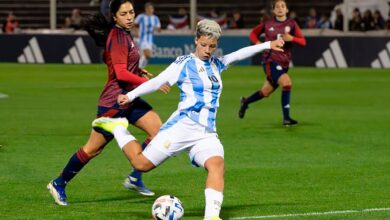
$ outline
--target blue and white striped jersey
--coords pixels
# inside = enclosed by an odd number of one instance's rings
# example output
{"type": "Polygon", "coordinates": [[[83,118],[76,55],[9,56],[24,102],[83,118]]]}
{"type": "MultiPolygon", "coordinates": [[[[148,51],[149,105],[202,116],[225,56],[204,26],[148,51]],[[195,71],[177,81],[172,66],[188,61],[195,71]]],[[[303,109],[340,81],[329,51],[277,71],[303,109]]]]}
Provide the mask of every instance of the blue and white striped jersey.
{"type": "Polygon", "coordinates": [[[168,75],[167,81],[170,85],[177,84],[180,91],[180,100],[177,110],[165,124],[161,129],[163,129],[170,126],[183,117],[188,117],[202,125],[208,127],[212,132],[216,130],[215,122],[216,118],[217,110],[219,106],[219,100],[222,89],[221,73],[227,66],[220,60],[215,57],[205,61],[202,61],[192,54],[178,57],[174,63],[173,63],[161,74],[168,75]]]}
{"type": "Polygon", "coordinates": [[[211,131],[216,131],[216,116],[219,105],[219,99],[223,88],[221,77],[222,71],[226,70],[231,63],[247,58],[266,49],[270,49],[270,41],[262,44],[246,47],[234,52],[219,58],[213,56],[208,60],[201,60],[193,54],[178,57],[175,61],[156,77],[142,84],[134,90],[126,94],[131,102],[135,98],[159,89],[163,84],[168,83],[171,85],[177,84],[180,91],[180,101],[176,110],[161,128],[163,130],[170,127],[184,117],[188,117],[194,121],[206,127],[211,131]]]}
{"type": "Polygon", "coordinates": [[[161,28],[161,24],[159,19],[156,15],[152,15],[150,16],[144,13],[141,13],[136,17],[135,22],[139,27],[139,36],[140,42],[144,42],[153,43],[153,33],[155,29],[161,28]]]}

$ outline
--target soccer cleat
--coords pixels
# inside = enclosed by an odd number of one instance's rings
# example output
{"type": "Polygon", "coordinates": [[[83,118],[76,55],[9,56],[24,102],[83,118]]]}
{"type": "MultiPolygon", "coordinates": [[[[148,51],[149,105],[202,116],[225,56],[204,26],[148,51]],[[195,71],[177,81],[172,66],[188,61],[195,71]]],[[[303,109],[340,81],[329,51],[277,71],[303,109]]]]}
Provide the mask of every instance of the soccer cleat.
{"type": "Polygon", "coordinates": [[[284,119],[283,124],[283,125],[287,127],[297,125],[298,123],[299,122],[293,119],[289,118],[288,119],[284,119]]]}
{"type": "Polygon", "coordinates": [[[154,196],[155,194],[154,192],[147,188],[144,184],[142,180],[137,180],[139,179],[129,176],[124,180],[123,184],[125,188],[134,190],[142,195],[147,196],[154,196]]]}
{"type": "Polygon", "coordinates": [[[246,110],[248,109],[248,104],[245,103],[245,99],[246,100],[244,97],[241,97],[240,102],[239,117],[240,119],[244,118],[246,110]]]}
{"type": "Polygon", "coordinates": [[[47,186],[47,188],[57,204],[63,206],[67,206],[68,204],[66,200],[65,188],[58,185],[53,181],[51,181],[47,186]]]}
{"type": "Polygon", "coordinates": [[[92,122],[92,127],[96,128],[100,128],[108,132],[113,133],[114,129],[118,126],[122,126],[126,128],[127,128],[129,124],[126,118],[113,118],[105,117],[101,117],[96,119],[92,122]]]}

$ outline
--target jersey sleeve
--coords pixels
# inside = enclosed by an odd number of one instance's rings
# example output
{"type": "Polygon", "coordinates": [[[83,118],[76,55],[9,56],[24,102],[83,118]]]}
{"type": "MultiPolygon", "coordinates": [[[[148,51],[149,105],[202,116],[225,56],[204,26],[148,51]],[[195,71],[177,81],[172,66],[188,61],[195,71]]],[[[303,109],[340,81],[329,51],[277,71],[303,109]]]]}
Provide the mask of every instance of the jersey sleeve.
{"type": "Polygon", "coordinates": [[[130,92],[127,93],[127,95],[130,101],[131,101],[138,97],[148,94],[157,90],[163,85],[168,83],[171,86],[177,82],[179,77],[180,72],[181,72],[179,68],[183,68],[183,66],[175,63],[172,63],[171,65],[167,67],[164,71],[154,78],[142,84],[135,89],[130,92]]]}
{"type": "Polygon", "coordinates": [[[250,40],[253,44],[256,44],[261,43],[259,39],[259,35],[261,35],[264,31],[264,25],[265,24],[261,23],[260,24],[253,28],[249,36],[250,40]]]}
{"type": "Polygon", "coordinates": [[[161,23],[158,17],[156,15],[155,18],[156,28],[159,29],[161,28],[161,23]]]}
{"type": "Polygon", "coordinates": [[[116,32],[116,36],[113,36],[111,39],[111,46],[109,52],[111,56],[112,62],[113,65],[118,64],[127,64],[128,52],[128,43],[126,39],[126,35],[120,32],[116,32]]]}
{"type": "Polygon", "coordinates": [[[250,46],[245,47],[224,56],[220,59],[222,62],[226,67],[225,68],[232,63],[238,61],[248,58],[262,51],[267,49],[271,49],[271,43],[272,42],[268,41],[267,42],[250,46]]]}
{"type": "Polygon", "coordinates": [[[299,26],[296,22],[295,24],[295,34],[293,38],[292,42],[297,44],[301,46],[305,46],[306,44],[306,39],[305,39],[299,26]]]}
{"type": "Polygon", "coordinates": [[[128,72],[127,66],[128,52],[129,54],[128,42],[125,34],[121,32],[117,32],[116,36],[111,37],[111,47],[109,52],[111,56],[112,61],[112,65],[113,65],[116,77],[119,81],[123,81],[131,84],[138,85],[142,84],[143,82],[147,81],[147,79],[143,77],[141,77],[129,71],[128,72]]]}

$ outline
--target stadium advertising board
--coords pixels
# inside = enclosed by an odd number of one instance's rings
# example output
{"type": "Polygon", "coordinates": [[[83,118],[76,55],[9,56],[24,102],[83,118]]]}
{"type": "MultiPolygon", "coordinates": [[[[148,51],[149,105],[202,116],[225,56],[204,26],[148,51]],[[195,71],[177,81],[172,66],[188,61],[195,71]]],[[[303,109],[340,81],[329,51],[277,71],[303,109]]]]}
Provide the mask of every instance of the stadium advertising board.
{"type": "MultiPolygon", "coordinates": [[[[390,68],[390,42],[389,37],[307,37],[307,47],[301,47],[297,46],[293,47],[293,66],[306,66],[324,68],[369,67],[378,68],[390,68]]],[[[79,64],[102,63],[101,57],[102,49],[95,46],[93,40],[89,37],[85,35],[31,35],[23,34],[19,35],[9,34],[2,34],[0,37],[0,62],[37,63],[56,63],[79,64]]],[[[150,64],[170,64],[176,57],[193,52],[195,47],[193,36],[182,35],[172,36],[160,36],[156,35],[153,47],[154,51],[154,56],[151,60],[150,64]]],[[[229,53],[242,47],[249,45],[249,39],[244,36],[225,36],[220,39],[218,51],[214,54],[218,56],[229,53]]],[[[260,64],[260,54],[251,59],[245,60],[238,63],[239,65],[260,64]]]]}

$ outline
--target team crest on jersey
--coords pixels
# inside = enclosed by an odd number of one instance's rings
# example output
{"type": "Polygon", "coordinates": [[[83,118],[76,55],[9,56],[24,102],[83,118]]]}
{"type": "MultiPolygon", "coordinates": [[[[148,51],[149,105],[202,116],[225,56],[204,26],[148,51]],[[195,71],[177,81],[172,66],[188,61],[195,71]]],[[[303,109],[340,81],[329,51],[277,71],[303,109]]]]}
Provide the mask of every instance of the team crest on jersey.
{"type": "Polygon", "coordinates": [[[286,26],[285,29],[286,30],[283,32],[288,33],[291,31],[291,27],[290,26],[286,26]]]}
{"type": "Polygon", "coordinates": [[[274,27],[270,27],[269,30],[270,31],[274,31],[275,30],[274,27]]]}

